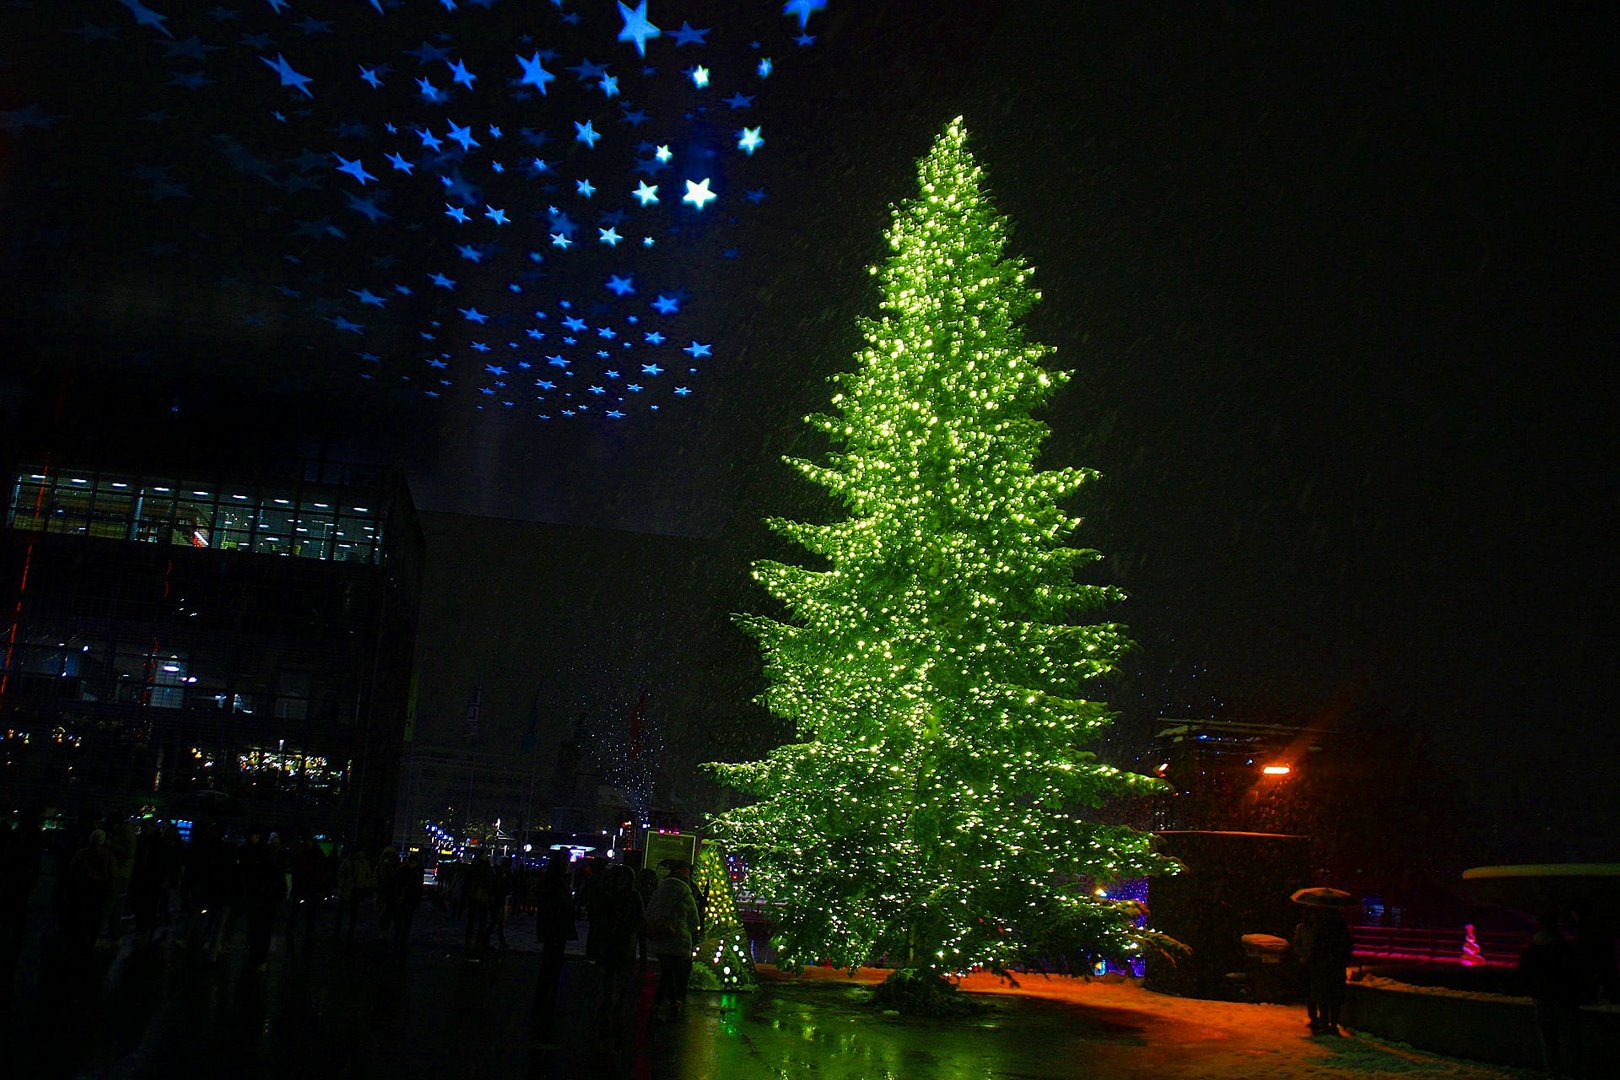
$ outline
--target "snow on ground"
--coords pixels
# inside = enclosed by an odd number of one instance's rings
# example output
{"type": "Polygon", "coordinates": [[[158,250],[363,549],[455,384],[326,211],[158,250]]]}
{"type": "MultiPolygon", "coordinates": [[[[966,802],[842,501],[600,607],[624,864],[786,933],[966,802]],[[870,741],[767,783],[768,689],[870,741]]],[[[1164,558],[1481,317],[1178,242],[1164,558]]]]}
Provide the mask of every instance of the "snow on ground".
{"type": "MultiPolygon", "coordinates": [[[[1242,1078],[1246,1080],[1331,1080],[1525,1080],[1541,1073],[1449,1058],[1352,1032],[1338,1038],[1309,1035],[1303,1007],[1181,998],[1144,990],[1137,980],[1114,977],[1086,980],[1062,976],[1020,975],[1017,988],[989,974],[974,974],[962,979],[962,990],[984,995],[1018,995],[1062,1002],[1076,1009],[1081,1018],[1129,1036],[1090,1041],[1067,1049],[1076,1056],[1073,1076],[1151,1080],[1242,1078]]],[[[848,983],[848,974],[824,968],[810,969],[800,976],[785,975],[765,967],[761,972],[763,981],[848,983]]],[[[888,972],[865,968],[854,977],[859,984],[880,982],[888,972]]]]}

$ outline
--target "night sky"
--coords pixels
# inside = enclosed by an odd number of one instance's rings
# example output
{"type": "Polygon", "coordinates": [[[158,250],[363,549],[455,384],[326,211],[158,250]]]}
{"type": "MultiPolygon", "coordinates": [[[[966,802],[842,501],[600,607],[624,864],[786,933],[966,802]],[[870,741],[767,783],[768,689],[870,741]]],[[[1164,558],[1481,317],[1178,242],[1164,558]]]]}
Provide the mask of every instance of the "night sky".
{"type": "MultiPolygon", "coordinates": [[[[297,103],[260,68],[262,100],[165,88],[163,53],[122,4],[5,3],[0,80],[0,213],[6,276],[0,418],[16,447],[83,454],[203,455],[226,466],[278,454],[319,454],[403,464],[425,515],[429,560],[422,621],[422,731],[454,743],[470,686],[486,684],[485,749],[517,744],[537,694],[550,740],[583,712],[618,716],[646,688],[679,798],[692,762],[766,747],[781,732],[748,703],[758,668],[725,614],[765,602],[745,579],[749,558],[779,555],[758,518],[821,512],[778,457],[817,450],[798,418],[825,403],[827,375],[849,365],[890,203],[912,193],[912,163],[959,113],[1044,298],[1029,326],[1077,376],[1051,412],[1050,461],[1100,468],[1079,541],[1109,554],[1101,574],[1131,594],[1120,613],[1141,645],[1107,695],[1123,715],[1109,752],[1131,761],[1162,716],[1211,716],[1391,731],[1392,754],[1456,793],[1471,822],[1464,862],[1610,855],[1620,816],[1606,797],[1620,764],[1614,464],[1615,111],[1603,78],[1614,64],[1615,16],[1600,4],[1549,11],[1518,5],[1355,5],[1339,14],[1267,4],[1100,5],[1048,0],[932,4],[835,0],[808,20],[809,45],[776,4],[651,3],[654,23],[716,27],[717,72],[759,40],[780,62],[749,114],[768,142],[749,167],[770,195],[732,226],[690,227],[673,242],[694,336],[718,343],[697,393],[654,414],[549,422],[355,375],[352,344],[297,312],[249,326],[237,318],[287,272],[286,232],[256,189],[186,140],[226,124],[243,146],[284,144],[265,114],[297,103]],[[187,199],[155,200],[129,170],[154,152],[193,188],[187,199]],[[161,107],[182,117],[155,149],[125,114],[161,107]],[[64,33],[88,21],[117,30],[112,43],[64,33]]],[[[632,64],[612,4],[571,3],[599,33],[596,61],[632,64]]],[[[514,39],[552,5],[498,0],[476,15],[514,39]]],[[[392,254],[408,261],[426,246],[412,221],[387,224],[392,254]]],[[[431,29],[451,16],[422,1],[393,12],[431,29]]],[[[353,251],[299,253],[340,275],[353,251]]],[[[677,48],[651,41],[647,63],[673,70],[677,48]]],[[[409,350],[403,314],[385,343],[409,350]]]]}

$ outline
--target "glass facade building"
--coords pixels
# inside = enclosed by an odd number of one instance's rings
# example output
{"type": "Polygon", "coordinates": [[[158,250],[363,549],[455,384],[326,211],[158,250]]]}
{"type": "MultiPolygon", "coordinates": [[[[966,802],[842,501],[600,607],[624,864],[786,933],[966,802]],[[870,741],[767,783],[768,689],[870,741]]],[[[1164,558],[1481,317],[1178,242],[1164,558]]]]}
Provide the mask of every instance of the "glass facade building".
{"type": "Polygon", "coordinates": [[[244,816],[271,827],[371,839],[388,833],[408,716],[422,541],[407,488],[396,473],[316,462],[250,480],[56,466],[26,461],[9,470],[10,490],[0,548],[0,802],[130,812],[149,805],[159,812],[201,789],[227,795],[244,816]]]}

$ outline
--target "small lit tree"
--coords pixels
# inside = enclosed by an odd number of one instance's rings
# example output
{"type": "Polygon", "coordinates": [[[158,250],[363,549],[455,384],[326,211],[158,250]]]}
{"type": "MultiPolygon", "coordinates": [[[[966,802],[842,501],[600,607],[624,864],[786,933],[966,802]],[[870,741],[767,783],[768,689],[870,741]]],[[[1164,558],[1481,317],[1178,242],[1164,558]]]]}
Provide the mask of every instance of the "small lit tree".
{"type": "Polygon", "coordinates": [[[703,911],[702,936],[694,948],[694,989],[749,990],[758,988],[746,930],[741,920],[735,888],[719,842],[710,840],[701,844],[692,880],[693,887],[700,900],[703,911]]]}
{"type": "Polygon", "coordinates": [[[1017,323],[1037,299],[1022,261],[1005,255],[1006,221],[990,206],[960,118],[950,124],[919,164],[919,193],[896,207],[887,236],[889,257],[873,271],[882,286],[881,317],[866,321],[855,370],[837,377],[831,412],[808,419],[833,445],[825,463],[789,462],[840,502],[848,515],[825,525],[773,519],[772,528],[816,557],[814,568],[760,560],[753,575],[786,608],[787,618],[739,616],[764,651],[768,707],[795,724],[798,738],[755,762],[713,765],[721,779],[756,800],[717,817],[715,831],[750,859],[750,889],[773,903],[780,961],[789,968],[823,959],[854,969],[878,954],[935,973],[1011,963],[1056,946],[1126,956],[1150,935],[1135,926],[1138,909],[1093,896],[1096,883],[1168,870],[1141,832],[1088,819],[1084,812],[1112,796],[1155,789],[1158,782],[1102,764],[1083,747],[1112,719],[1105,704],[1081,696],[1129,646],[1121,626],[1075,621],[1119,598],[1114,588],[1079,582],[1076,570],[1101,556],[1065,543],[1079,522],[1060,507],[1093,473],[1078,468],[1038,470],[1034,458],[1049,429],[1032,415],[1067,377],[1040,364],[1048,348],[1026,341],[1017,323]]]}

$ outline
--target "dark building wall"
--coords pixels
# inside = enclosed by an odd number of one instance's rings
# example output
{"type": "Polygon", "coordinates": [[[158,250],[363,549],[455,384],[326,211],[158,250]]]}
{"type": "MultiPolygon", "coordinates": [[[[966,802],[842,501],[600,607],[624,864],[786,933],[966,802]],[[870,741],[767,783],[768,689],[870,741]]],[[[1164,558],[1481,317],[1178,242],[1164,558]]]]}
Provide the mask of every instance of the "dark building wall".
{"type": "Polygon", "coordinates": [[[233,794],[252,817],[272,827],[376,838],[388,831],[406,714],[421,562],[421,541],[403,484],[368,496],[391,500],[380,560],[345,562],[8,527],[0,538],[0,800],[85,809],[161,808],[189,791],[208,788],[233,794]]]}

